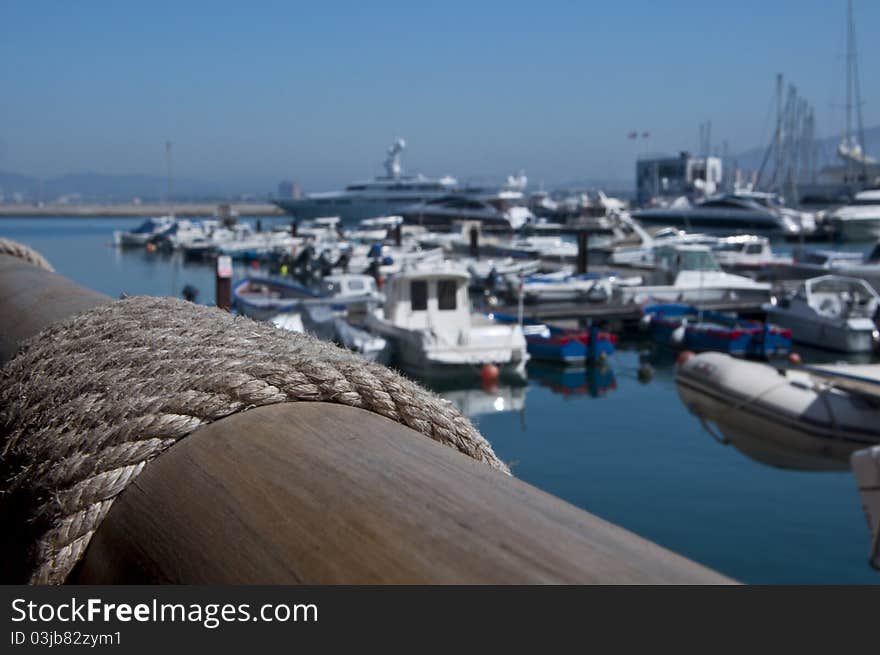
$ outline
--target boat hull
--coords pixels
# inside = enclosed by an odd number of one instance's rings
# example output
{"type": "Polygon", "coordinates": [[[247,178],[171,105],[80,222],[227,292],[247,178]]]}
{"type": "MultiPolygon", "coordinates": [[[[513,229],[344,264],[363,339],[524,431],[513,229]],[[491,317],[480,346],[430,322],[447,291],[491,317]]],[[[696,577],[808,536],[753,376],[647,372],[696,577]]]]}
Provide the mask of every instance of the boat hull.
{"type": "Polygon", "coordinates": [[[880,443],[880,431],[876,423],[875,410],[862,400],[824,386],[814,385],[807,374],[783,375],[769,365],[739,360],[717,353],[705,353],[692,357],[679,368],[676,378],[679,395],[687,408],[703,420],[712,422],[728,440],[759,460],[777,467],[814,470],[847,469],[850,454],[857,450],[880,443]]]}
{"type": "Polygon", "coordinates": [[[823,349],[849,353],[859,353],[872,352],[877,345],[873,335],[874,325],[867,321],[863,329],[855,329],[848,323],[834,323],[820,319],[810,320],[787,312],[780,308],[768,307],[767,312],[767,319],[790,330],[794,341],[823,349]]]}

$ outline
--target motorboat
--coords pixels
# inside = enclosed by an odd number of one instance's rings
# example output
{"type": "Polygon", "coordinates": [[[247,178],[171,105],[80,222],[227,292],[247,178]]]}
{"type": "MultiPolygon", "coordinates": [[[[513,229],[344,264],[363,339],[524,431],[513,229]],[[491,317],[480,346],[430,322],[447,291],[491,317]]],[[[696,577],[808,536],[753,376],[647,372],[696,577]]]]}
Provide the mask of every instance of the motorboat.
{"type": "Polygon", "coordinates": [[[639,284],[642,280],[639,276],[623,280],[614,273],[601,274],[593,273],[575,274],[567,270],[557,272],[527,276],[523,278],[508,277],[509,294],[516,299],[521,295],[525,303],[556,302],[605,302],[612,298],[617,287],[622,284],[639,284]]]}
{"type": "Polygon", "coordinates": [[[455,193],[405,207],[399,212],[407,224],[429,227],[451,229],[455,224],[463,222],[476,222],[483,229],[516,230],[536,219],[528,208],[518,204],[521,193],[500,191],[496,193],[455,193]]]}
{"type": "Polygon", "coordinates": [[[836,236],[849,241],[875,241],[880,239],[880,188],[858,192],[850,203],[835,210],[826,216],[826,220],[836,236]]]}
{"type": "Polygon", "coordinates": [[[802,251],[797,251],[794,260],[787,266],[781,267],[781,276],[787,279],[803,279],[828,274],[837,274],[862,279],[869,283],[874,289],[880,292],[880,244],[876,244],[867,255],[857,251],[821,249],[809,249],[802,251]]]}
{"type": "Polygon", "coordinates": [[[877,346],[878,334],[876,319],[880,305],[880,295],[863,280],[837,275],[828,275],[806,280],[793,295],[780,298],[775,305],[769,304],[765,306],[768,320],[791,330],[793,340],[821,348],[851,353],[870,352],[877,346]]]}
{"type": "Polygon", "coordinates": [[[498,323],[507,324],[520,323],[526,338],[528,351],[532,359],[567,364],[583,364],[588,361],[596,361],[608,358],[615,353],[615,346],[618,340],[617,335],[597,328],[568,328],[545,324],[535,321],[520,321],[513,315],[494,313],[490,315],[498,323]]]}
{"type": "Polygon", "coordinates": [[[829,460],[837,460],[840,469],[847,469],[849,456],[855,451],[880,444],[880,422],[878,418],[878,401],[880,397],[880,365],[840,364],[779,369],[768,364],[739,359],[723,353],[709,352],[690,356],[677,368],[676,381],[679,394],[687,409],[698,417],[710,433],[723,443],[731,442],[754,458],[778,467],[805,470],[829,470],[829,460]]]}
{"type": "Polygon", "coordinates": [[[306,306],[322,305],[344,310],[352,307],[363,312],[366,306],[382,303],[383,297],[378,291],[374,279],[368,275],[326,275],[321,281],[318,291],[292,280],[274,277],[252,276],[243,279],[234,286],[232,292],[233,305],[243,314],[259,320],[266,320],[278,314],[284,313],[299,312],[306,306]]]}
{"type": "Polygon", "coordinates": [[[773,252],[769,239],[765,236],[751,235],[738,235],[718,239],[712,247],[714,255],[719,264],[724,270],[750,273],[755,275],[762,274],[771,275],[790,266],[793,261],[792,256],[780,255],[773,252]]]}
{"type": "Polygon", "coordinates": [[[722,271],[709,246],[703,245],[675,245],[658,248],[655,252],[655,266],[648,277],[649,284],[634,286],[617,286],[622,302],[633,302],[641,304],[648,302],[661,303],[695,303],[730,300],[753,301],[757,304],[771,301],[771,284],[760,283],[748,277],[727,273],[722,271]]]}
{"type": "Polygon", "coordinates": [[[388,279],[384,288],[386,296],[384,311],[368,314],[364,325],[372,332],[392,341],[396,360],[404,370],[421,377],[434,378],[479,378],[484,365],[495,365],[502,376],[513,376],[522,380],[528,355],[525,338],[519,325],[500,325],[484,315],[472,312],[468,291],[470,275],[466,269],[448,262],[412,266],[388,279]]]}
{"type": "Polygon", "coordinates": [[[706,230],[727,235],[732,233],[757,232],[783,236],[795,236],[812,233],[815,229],[815,216],[808,212],[802,212],[785,207],[768,197],[730,193],[711,196],[695,203],[680,203],[668,207],[646,208],[633,211],[631,216],[644,225],[661,225],[682,228],[690,231],[695,229],[706,230]]]}
{"type": "Polygon", "coordinates": [[[351,325],[326,305],[305,305],[296,310],[278,314],[269,319],[272,324],[287,331],[309,334],[321,340],[333,343],[359,354],[371,361],[387,364],[389,353],[388,344],[384,339],[351,325]]]}
{"type": "Polygon", "coordinates": [[[791,347],[791,331],[772,324],[742,319],[734,315],[716,311],[704,310],[694,306],[678,304],[658,304],[644,307],[642,325],[648,329],[656,341],[662,344],[694,350],[710,350],[724,352],[737,356],[758,357],[764,358],[788,354],[791,347]]]}
{"type": "Polygon", "coordinates": [[[448,195],[458,187],[457,181],[451,177],[431,178],[420,175],[411,176],[403,174],[400,157],[407,144],[403,139],[398,139],[389,148],[384,162],[385,174],[366,181],[355,182],[347,186],[344,190],[309,194],[301,198],[278,199],[274,202],[287,213],[300,219],[311,219],[332,215],[339,216],[343,222],[349,223],[382,215],[396,215],[404,207],[448,195]]]}
{"type": "Polygon", "coordinates": [[[154,217],[148,218],[135,228],[129,231],[114,231],[114,244],[118,247],[142,247],[152,240],[163,234],[174,226],[176,218],[169,216],[154,217]]]}
{"type": "Polygon", "coordinates": [[[635,232],[641,236],[641,245],[623,246],[616,247],[610,254],[607,260],[613,265],[623,265],[637,267],[653,268],[655,261],[654,253],[656,248],[674,245],[704,245],[715,246],[719,240],[717,236],[688,232],[679,228],[667,227],[656,229],[651,233],[635,225],[635,232]]]}

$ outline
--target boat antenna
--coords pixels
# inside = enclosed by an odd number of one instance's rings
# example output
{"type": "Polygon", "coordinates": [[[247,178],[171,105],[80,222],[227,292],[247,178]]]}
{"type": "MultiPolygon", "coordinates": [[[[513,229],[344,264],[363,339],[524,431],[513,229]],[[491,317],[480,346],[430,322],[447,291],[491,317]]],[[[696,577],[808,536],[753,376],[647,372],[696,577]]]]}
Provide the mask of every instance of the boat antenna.
{"type": "Polygon", "coordinates": [[[387,177],[394,179],[400,178],[402,174],[402,166],[400,160],[400,154],[406,148],[406,143],[404,139],[398,137],[388,149],[386,158],[384,162],[384,166],[386,171],[387,177]]]}

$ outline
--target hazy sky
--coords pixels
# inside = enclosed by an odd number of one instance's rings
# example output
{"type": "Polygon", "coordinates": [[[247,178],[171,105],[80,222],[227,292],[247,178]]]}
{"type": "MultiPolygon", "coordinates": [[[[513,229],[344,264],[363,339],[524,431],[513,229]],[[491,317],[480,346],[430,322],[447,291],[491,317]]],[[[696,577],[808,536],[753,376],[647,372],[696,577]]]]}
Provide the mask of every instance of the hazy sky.
{"type": "MultiPolygon", "coordinates": [[[[765,143],[772,129],[770,115],[775,73],[782,72],[815,107],[820,135],[841,131],[844,87],[845,7],[844,0],[617,1],[443,2],[221,2],[135,2],[4,0],[0,4],[0,170],[47,176],[83,171],[165,174],[164,142],[173,141],[175,175],[213,180],[298,180],[308,191],[329,188],[378,173],[385,148],[399,135],[409,141],[403,164],[410,173],[502,176],[524,168],[533,182],[594,178],[631,178],[637,150],[670,151],[695,148],[699,123],[711,118],[715,143],[727,138],[733,152],[765,143]],[[650,143],[627,141],[630,130],[651,131],[650,143]]],[[[880,39],[872,38],[880,21],[880,1],[855,0],[865,124],[880,124],[880,39]]]]}

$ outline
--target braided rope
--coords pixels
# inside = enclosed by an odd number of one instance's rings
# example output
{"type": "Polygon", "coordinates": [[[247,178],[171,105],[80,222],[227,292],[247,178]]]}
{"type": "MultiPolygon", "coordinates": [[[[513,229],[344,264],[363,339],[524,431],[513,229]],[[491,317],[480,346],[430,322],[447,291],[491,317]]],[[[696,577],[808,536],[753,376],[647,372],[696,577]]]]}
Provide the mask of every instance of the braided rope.
{"type": "MultiPolygon", "coordinates": [[[[20,549],[32,584],[61,584],[68,577],[115,498],[142,470],[147,462],[200,426],[231,414],[258,406],[291,401],[335,402],[376,412],[502,471],[508,471],[476,428],[449,403],[381,365],[370,363],[352,353],[302,334],[293,334],[225,312],[169,298],[134,297],[121,300],[54,325],[27,342],[0,373],[0,499],[23,514],[18,523],[31,527],[20,549]]],[[[7,510],[6,529],[12,529],[7,510]]]]}
{"type": "Polygon", "coordinates": [[[11,240],[0,237],[0,254],[11,255],[25,260],[32,264],[54,273],[54,269],[48,261],[39,253],[27,246],[11,240]]]}

